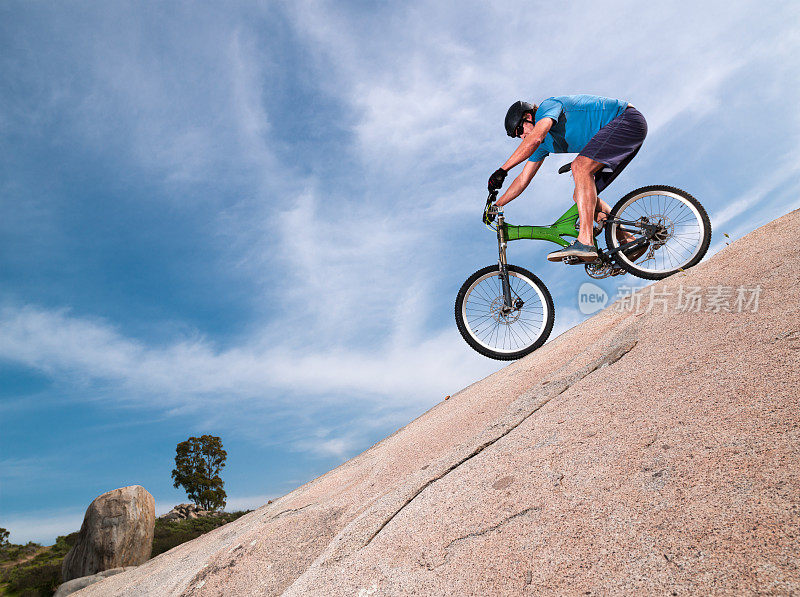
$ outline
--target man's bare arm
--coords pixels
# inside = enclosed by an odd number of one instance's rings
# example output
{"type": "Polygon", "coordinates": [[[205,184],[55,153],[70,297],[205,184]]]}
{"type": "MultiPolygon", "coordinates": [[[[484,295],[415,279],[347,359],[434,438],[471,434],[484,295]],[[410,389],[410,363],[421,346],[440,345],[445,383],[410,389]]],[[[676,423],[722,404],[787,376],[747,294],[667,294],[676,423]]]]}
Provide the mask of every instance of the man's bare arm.
{"type": "Polygon", "coordinates": [[[516,177],[507,190],[496,202],[496,206],[502,206],[508,203],[521,194],[525,190],[543,162],[543,160],[536,162],[527,162],[519,176],[516,177]]]}
{"type": "Polygon", "coordinates": [[[554,122],[551,118],[546,117],[540,120],[535,125],[532,133],[526,136],[512,155],[502,167],[507,172],[530,157],[543,141],[554,122]]]}

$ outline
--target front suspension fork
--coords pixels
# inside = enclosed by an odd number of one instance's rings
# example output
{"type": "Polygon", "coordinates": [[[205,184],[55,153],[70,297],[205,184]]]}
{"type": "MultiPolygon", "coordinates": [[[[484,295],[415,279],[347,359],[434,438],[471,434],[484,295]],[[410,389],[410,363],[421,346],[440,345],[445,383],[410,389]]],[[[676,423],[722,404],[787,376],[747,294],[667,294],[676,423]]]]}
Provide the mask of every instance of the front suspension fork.
{"type": "Polygon", "coordinates": [[[504,217],[501,211],[497,217],[497,232],[499,255],[499,269],[504,301],[503,312],[508,313],[512,311],[514,307],[511,292],[506,255],[507,242],[504,235],[504,217]]]}

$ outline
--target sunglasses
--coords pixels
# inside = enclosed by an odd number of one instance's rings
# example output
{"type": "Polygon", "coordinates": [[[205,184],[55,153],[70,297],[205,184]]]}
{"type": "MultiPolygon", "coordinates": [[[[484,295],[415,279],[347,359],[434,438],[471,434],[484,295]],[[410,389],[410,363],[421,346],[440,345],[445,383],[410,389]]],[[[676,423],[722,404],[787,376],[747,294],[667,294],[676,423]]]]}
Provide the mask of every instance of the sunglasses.
{"type": "Polygon", "coordinates": [[[524,118],[523,119],[517,127],[516,126],[515,133],[515,137],[520,137],[524,131],[524,123],[528,122],[529,123],[533,124],[533,120],[529,120],[524,118]]]}

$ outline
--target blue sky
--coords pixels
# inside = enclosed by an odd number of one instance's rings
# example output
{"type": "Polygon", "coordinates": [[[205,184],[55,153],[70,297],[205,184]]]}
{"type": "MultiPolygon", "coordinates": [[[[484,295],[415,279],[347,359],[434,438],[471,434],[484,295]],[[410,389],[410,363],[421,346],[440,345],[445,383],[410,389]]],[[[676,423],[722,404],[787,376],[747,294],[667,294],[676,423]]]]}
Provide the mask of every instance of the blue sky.
{"type": "MultiPolygon", "coordinates": [[[[0,12],[0,525],[12,531],[11,541],[45,541],[79,528],[85,508],[100,492],[140,483],[154,495],[159,513],[187,498],[169,482],[176,444],[191,435],[219,434],[229,454],[224,476],[230,509],[259,506],[361,452],[442,399],[503,366],[473,353],[455,330],[452,304],[463,279],[496,259],[494,237],[479,223],[487,178],[515,149],[500,125],[508,105],[520,98],[538,102],[551,95],[591,93],[629,100],[647,117],[650,132],[641,153],[602,197],[611,204],[638,185],[663,183],[685,188],[701,200],[713,218],[712,254],[724,245],[723,231],[735,239],[800,205],[800,59],[800,4],[743,2],[651,3],[613,1],[601,3],[487,3],[245,2],[203,3],[3,2],[0,12]]],[[[577,287],[588,279],[580,270],[547,262],[545,243],[515,243],[509,260],[537,272],[555,296],[556,335],[586,318],[577,309],[577,287]]],[[[573,156],[550,156],[527,192],[505,210],[516,223],[549,224],[571,205],[572,181],[555,170],[573,156]]],[[[641,284],[626,276],[598,283],[613,296],[619,284],[641,284]]]]}

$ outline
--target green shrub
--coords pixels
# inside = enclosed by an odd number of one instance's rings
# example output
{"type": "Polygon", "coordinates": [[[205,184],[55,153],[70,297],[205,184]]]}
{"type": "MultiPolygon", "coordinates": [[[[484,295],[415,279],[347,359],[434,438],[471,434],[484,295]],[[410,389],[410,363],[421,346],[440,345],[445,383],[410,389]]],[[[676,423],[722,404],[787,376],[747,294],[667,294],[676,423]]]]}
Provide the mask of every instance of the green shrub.
{"type": "Polygon", "coordinates": [[[248,510],[220,514],[220,515],[173,521],[157,519],[155,525],[153,547],[150,557],[154,557],[171,549],[181,544],[196,538],[227,523],[237,519],[252,510],[248,510]]]}
{"type": "MultiPolygon", "coordinates": [[[[0,571],[0,583],[6,583],[5,590],[10,594],[21,597],[32,597],[43,596],[50,597],[61,582],[61,567],[64,557],[77,540],[78,532],[63,536],[57,537],[55,544],[42,550],[29,560],[12,565],[0,571]]],[[[9,558],[8,561],[20,560],[42,548],[40,544],[30,543],[26,545],[8,545],[6,553],[16,553],[17,557],[9,558]]]]}
{"type": "Polygon", "coordinates": [[[58,536],[54,545],[49,548],[53,557],[59,557],[62,559],[76,543],[80,532],[74,532],[65,536],[58,536]]]}
{"type": "Polygon", "coordinates": [[[13,562],[25,558],[25,557],[34,553],[42,547],[39,543],[30,542],[25,545],[17,544],[6,544],[0,547],[0,563],[13,562]]]}
{"type": "Polygon", "coordinates": [[[14,567],[4,574],[4,580],[7,584],[7,591],[15,593],[22,597],[51,597],[61,582],[61,560],[56,563],[49,562],[45,563],[39,562],[34,563],[31,561],[14,567]]]}

